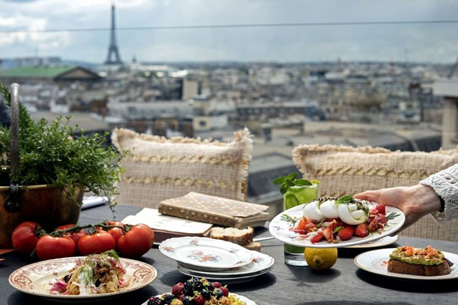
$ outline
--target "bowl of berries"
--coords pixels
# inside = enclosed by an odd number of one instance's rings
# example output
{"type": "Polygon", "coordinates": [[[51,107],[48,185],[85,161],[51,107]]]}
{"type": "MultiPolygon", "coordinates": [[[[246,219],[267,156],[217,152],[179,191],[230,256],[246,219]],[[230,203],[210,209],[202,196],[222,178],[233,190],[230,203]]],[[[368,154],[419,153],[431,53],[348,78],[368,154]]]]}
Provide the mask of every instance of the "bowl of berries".
{"type": "Polygon", "coordinates": [[[185,282],[180,282],[174,285],[171,292],[153,296],[141,305],[213,305],[256,305],[256,303],[245,297],[228,291],[227,285],[224,285],[219,282],[211,282],[204,278],[193,277],[185,282]]]}

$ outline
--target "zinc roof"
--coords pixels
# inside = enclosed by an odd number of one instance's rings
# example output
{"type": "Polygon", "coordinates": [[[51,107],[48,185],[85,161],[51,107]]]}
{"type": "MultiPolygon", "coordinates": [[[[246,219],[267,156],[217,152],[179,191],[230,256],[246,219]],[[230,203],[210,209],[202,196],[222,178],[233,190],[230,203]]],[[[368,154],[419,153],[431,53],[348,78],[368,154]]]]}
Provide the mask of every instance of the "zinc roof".
{"type": "Polygon", "coordinates": [[[0,77],[16,77],[18,78],[22,77],[27,78],[31,77],[44,78],[53,78],[58,76],[75,68],[77,66],[39,66],[35,67],[21,67],[9,69],[4,71],[0,72],[0,77]]]}

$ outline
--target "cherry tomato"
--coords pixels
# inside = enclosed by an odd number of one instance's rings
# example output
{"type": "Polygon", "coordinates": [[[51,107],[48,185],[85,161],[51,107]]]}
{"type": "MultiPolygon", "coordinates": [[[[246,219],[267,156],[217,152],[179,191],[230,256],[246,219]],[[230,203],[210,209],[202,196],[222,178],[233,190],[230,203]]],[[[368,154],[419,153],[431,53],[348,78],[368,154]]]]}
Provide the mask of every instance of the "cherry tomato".
{"type": "MultiPolygon", "coordinates": [[[[71,232],[63,233],[65,234],[62,236],[67,236],[71,238],[74,242],[76,246],[77,245],[80,238],[86,235],[87,235],[85,231],[82,228],[81,230],[75,232],[71,232]]],[[[62,225],[57,227],[55,230],[65,230],[73,227],[75,225],[73,224],[65,224],[67,225],[62,225]]]]}
{"type": "Polygon", "coordinates": [[[36,252],[39,259],[42,260],[56,258],[74,256],[76,247],[74,242],[71,238],[66,236],[62,237],[55,237],[48,235],[40,237],[37,243],[36,248],[36,252]]]}
{"type": "Polygon", "coordinates": [[[144,224],[138,224],[133,226],[130,230],[118,239],[118,249],[123,256],[134,258],[140,257],[144,254],[149,251],[153,244],[154,240],[154,231],[148,226],[144,224]]]}
{"type": "Polygon", "coordinates": [[[109,250],[115,249],[116,244],[115,240],[112,235],[104,231],[100,231],[94,234],[84,236],[79,239],[77,247],[80,254],[85,255],[100,253],[109,250]]]}
{"type": "Polygon", "coordinates": [[[15,250],[19,253],[27,255],[31,254],[35,248],[40,235],[37,236],[38,231],[43,230],[38,223],[27,221],[18,225],[14,230],[12,234],[12,243],[15,250]]]}

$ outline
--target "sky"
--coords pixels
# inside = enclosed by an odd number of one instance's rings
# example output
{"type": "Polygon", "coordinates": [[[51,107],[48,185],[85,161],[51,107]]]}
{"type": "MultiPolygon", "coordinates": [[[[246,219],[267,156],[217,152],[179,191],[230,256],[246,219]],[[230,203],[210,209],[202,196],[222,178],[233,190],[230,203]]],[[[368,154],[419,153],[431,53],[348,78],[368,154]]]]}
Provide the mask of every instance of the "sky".
{"type": "Polygon", "coordinates": [[[104,62],[108,53],[111,4],[116,3],[117,41],[122,61],[129,63],[135,56],[139,62],[220,61],[269,61],[284,62],[343,61],[377,61],[453,63],[458,59],[458,1],[444,0],[229,0],[0,0],[0,59],[33,56],[58,56],[65,60],[75,60],[96,63],[104,62]],[[328,25],[244,27],[182,28],[188,26],[208,26],[262,24],[289,24],[294,23],[328,24],[328,25]],[[457,20],[453,23],[343,25],[342,23],[410,21],[442,21],[457,20]],[[147,27],[156,29],[127,29],[147,27]]]}

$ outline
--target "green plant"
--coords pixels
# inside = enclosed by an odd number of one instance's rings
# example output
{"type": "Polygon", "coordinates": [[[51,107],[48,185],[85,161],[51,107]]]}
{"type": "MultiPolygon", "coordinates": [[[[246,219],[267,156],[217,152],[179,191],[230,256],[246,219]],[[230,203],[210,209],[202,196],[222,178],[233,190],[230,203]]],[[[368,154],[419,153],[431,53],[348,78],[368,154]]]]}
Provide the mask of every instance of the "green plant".
{"type": "MultiPolygon", "coordinates": [[[[13,175],[9,169],[10,159],[10,129],[0,125],[0,185],[9,185],[11,180],[16,181],[23,186],[46,184],[50,186],[65,187],[70,190],[67,196],[71,196],[72,187],[79,185],[96,195],[110,197],[117,192],[115,185],[122,171],[120,164],[121,155],[112,147],[104,148],[108,133],[88,136],[77,126],[73,127],[69,126],[70,115],[63,120],[62,116],[50,123],[44,118],[37,122],[33,121],[24,106],[20,104],[19,154],[20,158],[18,174],[13,175]],[[77,137],[73,137],[76,131],[81,134],[77,137]]],[[[6,106],[10,107],[10,90],[0,83],[0,93],[6,106]]],[[[111,210],[116,205],[115,201],[109,200],[111,210]]]]}
{"type": "Polygon", "coordinates": [[[281,194],[285,194],[289,188],[289,187],[294,186],[302,186],[315,184],[319,184],[319,181],[315,180],[310,181],[302,178],[300,179],[296,179],[298,175],[299,174],[295,172],[290,174],[286,176],[281,176],[277,178],[274,179],[272,183],[280,186],[280,190],[281,194]]]}

